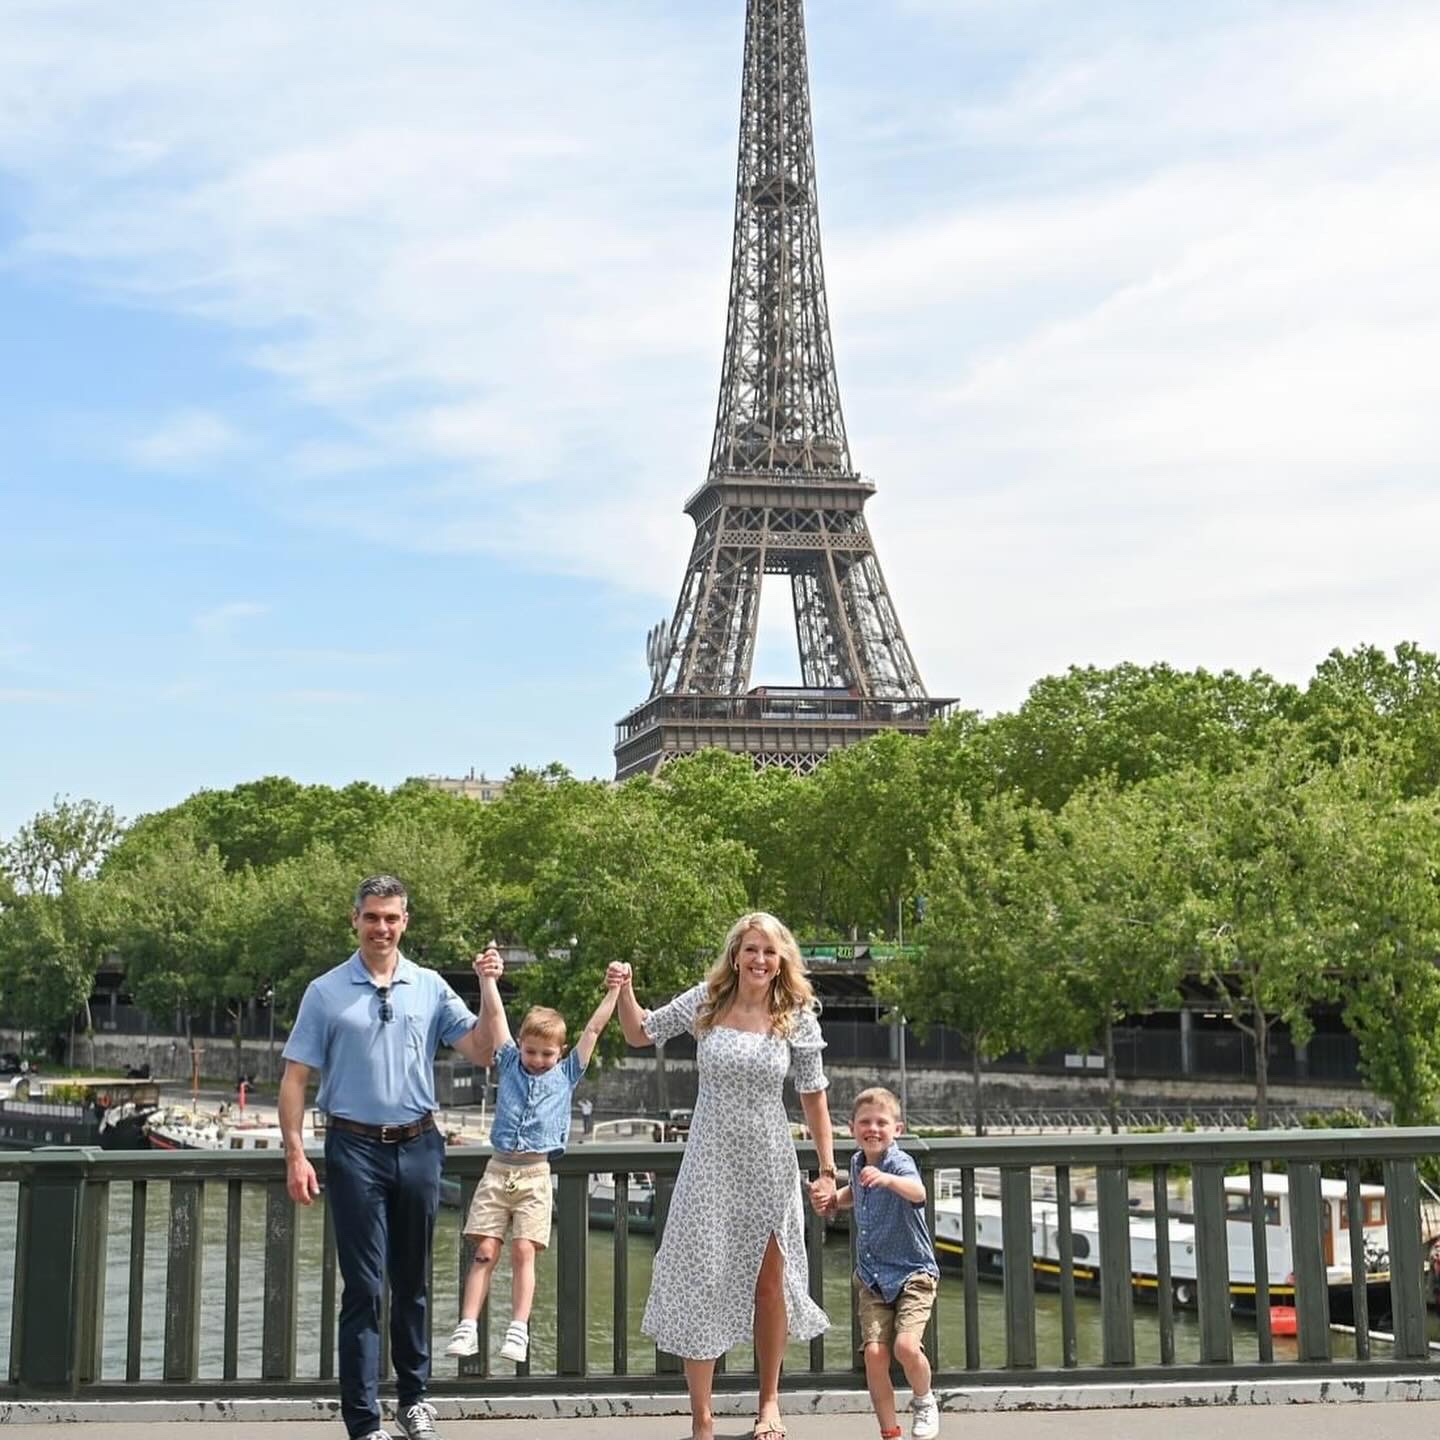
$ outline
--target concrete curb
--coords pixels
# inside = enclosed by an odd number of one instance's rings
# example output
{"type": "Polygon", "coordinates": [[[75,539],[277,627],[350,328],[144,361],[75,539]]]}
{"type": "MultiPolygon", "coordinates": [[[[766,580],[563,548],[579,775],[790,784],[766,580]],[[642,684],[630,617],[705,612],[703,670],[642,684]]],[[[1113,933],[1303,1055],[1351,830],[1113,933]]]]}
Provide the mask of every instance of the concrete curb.
{"type": "MultiPolygon", "coordinates": [[[[1440,1374],[1408,1376],[1238,1381],[952,1388],[939,1391],[942,1411],[951,1412],[1045,1411],[1430,1401],[1440,1403],[1440,1374]]],[[[34,1423],[129,1423],[333,1421],[338,1417],[338,1400],[278,1399],[0,1402],[0,1425],[34,1423]]],[[[686,1415],[689,1407],[683,1394],[634,1394],[485,1398],[431,1396],[441,1420],[622,1418],[686,1415]]],[[[864,1391],[799,1391],[784,1394],[786,1414],[839,1415],[869,1413],[869,1400],[864,1391]]],[[[754,1401],[743,1391],[715,1396],[718,1414],[750,1414],[754,1401]]]]}

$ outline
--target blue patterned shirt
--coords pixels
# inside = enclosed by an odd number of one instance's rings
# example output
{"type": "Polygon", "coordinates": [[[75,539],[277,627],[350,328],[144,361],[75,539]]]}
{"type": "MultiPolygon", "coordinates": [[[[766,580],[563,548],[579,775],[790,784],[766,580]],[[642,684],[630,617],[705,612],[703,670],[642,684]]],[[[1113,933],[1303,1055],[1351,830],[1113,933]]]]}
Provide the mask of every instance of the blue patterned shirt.
{"type": "Polygon", "coordinates": [[[586,1068],[576,1049],[571,1051],[551,1069],[537,1076],[523,1066],[518,1047],[513,1041],[496,1050],[495,1063],[498,1073],[498,1089],[490,1142],[494,1150],[520,1154],[545,1154],[552,1159],[564,1153],[569,1134],[571,1097],[586,1068]]]}
{"type": "MultiPolygon", "coordinates": [[[[940,1277],[932,1240],[927,1227],[925,1203],[914,1204],[892,1191],[878,1186],[867,1189],[860,1184],[859,1174],[868,1162],[862,1150],[857,1150],[850,1160],[849,1178],[852,1191],[854,1220],[856,1227],[856,1274],[869,1289],[881,1295],[886,1303],[893,1303],[907,1279],[918,1272],[940,1277]]],[[[919,1178],[919,1170],[911,1156],[893,1142],[876,1167],[887,1173],[906,1178],[919,1178]]]]}

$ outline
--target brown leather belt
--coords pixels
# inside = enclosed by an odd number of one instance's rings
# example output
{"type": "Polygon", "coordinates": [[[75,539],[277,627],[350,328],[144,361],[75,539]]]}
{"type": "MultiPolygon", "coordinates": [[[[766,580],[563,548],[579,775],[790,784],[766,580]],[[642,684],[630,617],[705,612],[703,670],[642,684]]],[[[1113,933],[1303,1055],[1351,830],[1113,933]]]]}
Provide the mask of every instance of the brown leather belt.
{"type": "Polygon", "coordinates": [[[372,1125],[333,1115],[328,1117],[328,1124],[338,1130],[356,1134],[388,1144],[406,1143],[427,1131],[435,1129],[434,1115],[428,1113],[419,1119],[410,1123],[394,1125],[372,1125]]]}

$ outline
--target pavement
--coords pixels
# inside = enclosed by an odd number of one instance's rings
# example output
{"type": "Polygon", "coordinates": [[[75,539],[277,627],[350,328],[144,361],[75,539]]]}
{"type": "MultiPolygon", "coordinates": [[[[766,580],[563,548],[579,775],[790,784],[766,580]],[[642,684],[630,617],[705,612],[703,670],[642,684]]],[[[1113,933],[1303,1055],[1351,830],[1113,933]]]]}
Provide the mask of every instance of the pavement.
{"type": "MultiPolygon", "coordinates": [[[[942,1417],[941,1440],[1107,1440],[1163,1434],[1165,1440],[1255,1440],[1348,1440],[1363,1433],[1365,1440],[1436,1440],[1440,1435],[1440,1401],[1418,1401],[1235,1406],[1174,1409],[1122,1409],[1042,1412],[1024,1411],[948,1414],[942,1417]]],[[[441,1440],[689,1440],[689,1425],[683,1417],[442,1420],[439,1429],[441,1440]]],[[[195,1421],[145,1422],[71,1421],[84,1427],[80,1440],[204,1440],[205,1432],[195,1421]]],[[[823,1415],[792,1416],[786,1421],[790,1440],[876,1440],[879,1431],[872,1415],[823,1415]]],[[[337,1420],[249,1422],[238,1419],[210,1421],[219,1426],[244,1425],[247,1440],[345,1440],[337,1420]]],[[[56,1421],[2,1424],[6,1440],[55,1440],[56,1421]]],[[[715,1440],[750,1440],[750,1417],[721,1416],[715,1440]]]]}

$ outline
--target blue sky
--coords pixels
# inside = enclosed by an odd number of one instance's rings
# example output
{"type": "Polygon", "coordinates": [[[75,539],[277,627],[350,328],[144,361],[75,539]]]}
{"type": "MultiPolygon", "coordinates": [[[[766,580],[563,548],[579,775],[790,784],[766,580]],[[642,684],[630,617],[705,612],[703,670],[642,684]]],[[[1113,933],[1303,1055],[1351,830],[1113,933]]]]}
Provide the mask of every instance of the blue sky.
{"type": "MultiPolygon", "coordinates": [[[[680,505],[705,474],[724,330],[743,8],[739,0],[419,0],[413,5],[10,0],[0,11],[0,711],[0,836],[59,794],[96,796],[129,816],[267,772],[332,783],[561,761],[582,775],[610,773],[614,721],[647,693],[644,631],[672,609],[693,530],[680,505]]],[[[1406,0],[1254,0],[1161,6],[1146,0],[811,0],[808,14],[826,262],[841,389],[855,459],[879,490],[867,513],[927,686],[989,712],[1017,705],[1033,679],[1073,663],[1151,662],[1261,669],[1302,681],[1329,647],[1412,639],[1440,649],[1440,476],[1439,10],[1406,0]]],[[[767,593],[756,683],[797,673],[783,593],[767,593]]]]}

